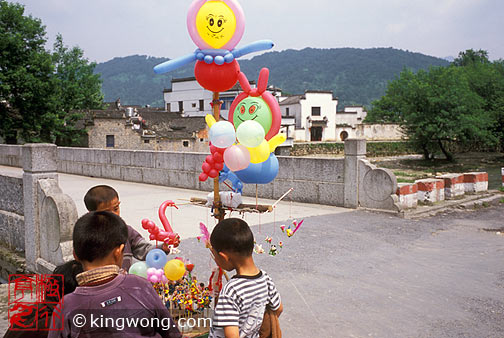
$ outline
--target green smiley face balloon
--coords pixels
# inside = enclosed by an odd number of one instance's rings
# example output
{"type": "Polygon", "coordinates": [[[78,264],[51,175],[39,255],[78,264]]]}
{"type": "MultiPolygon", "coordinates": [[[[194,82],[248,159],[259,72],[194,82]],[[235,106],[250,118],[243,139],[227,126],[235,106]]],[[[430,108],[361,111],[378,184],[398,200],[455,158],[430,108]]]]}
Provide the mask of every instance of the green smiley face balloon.
{"type": "Polygon", "coordinates": [[[236,107],[233,116],[233,123],[236,129],[237,129],[240,124],[248,120],[253,120],[259,123],[264,128],[266,135],[271,128],[272,122],[272,114],[270,109],[266,102],[262,98],[258,97],[251,97],[249,96],[241,101],[236,107]]]}

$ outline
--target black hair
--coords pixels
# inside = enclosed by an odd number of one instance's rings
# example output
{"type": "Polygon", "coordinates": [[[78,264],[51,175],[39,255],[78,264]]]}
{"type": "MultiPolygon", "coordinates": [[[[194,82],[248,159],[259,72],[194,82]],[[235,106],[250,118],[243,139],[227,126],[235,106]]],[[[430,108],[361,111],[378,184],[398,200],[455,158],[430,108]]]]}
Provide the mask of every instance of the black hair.
{"type": "Polygon", "coordinates": [[[254,238],[251,230],[247,223],[243,220],[238,218],[229,218],[219,222],[213,230],[210,238],[211,246],[218,252],[230,252],[235,253],[241,256],[251,256],[254,246],[254,238]]]}
{"type": "Polygon", "coordinates": [[[98,185],[88,190],[84,198],[84,202],[88,211],[96,211],[99,205],[103,203],[107,203],[111,201],[115,198],[119,198],[117,191],[113,188],[107,185],[98,185]]]}
{"type": "Polygon", "coordinates": [[[84,271],[81,263],[75,260],[70,261],[65,263],[58,266],[54,269],[53,274],[58,275],[63,275],[63,280],[56,278],[55,279],[58,285],[59,298],[51,296],[47,296],[46,299],[53,301],[58,301],[65,295],[71,293],[75,290],[78,285],[76,278],[76,276],[84,271]]]}
{"type": "Polygon", "coordinates": [[[128,230],[126,225],[122,218],[108,211],[89,212],[79,218],[76,223],[73,232],[73,245],[75,254],[80,261],[84,260],[90,262],[106,257],[114,249],[118,247],[122,244],[125,244],[128,238],[128,230]]]}

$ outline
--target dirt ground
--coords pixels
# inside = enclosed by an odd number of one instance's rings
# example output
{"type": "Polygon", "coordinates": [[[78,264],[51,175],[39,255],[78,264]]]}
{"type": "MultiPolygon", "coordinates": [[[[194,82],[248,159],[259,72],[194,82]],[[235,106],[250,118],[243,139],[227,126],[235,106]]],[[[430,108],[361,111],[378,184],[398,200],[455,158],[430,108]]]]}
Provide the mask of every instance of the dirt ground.
{"type": "Polygon", "coordinates": [[[449,162],[442,159],[438,159],[427,161],[419,156],[415,156],[407,158],[402,157],[394,158],[370,158],[370,161],[377,166],[390,169],[394,172],[399,182],[413,182],[418,179],[433,177],[437,175],[448,173],[459,173],[477,171],[484,171],[489,173],[489,189],[499,189],[502,185],[501,168],[504,168],[504,153],[464,153],[462,154],[457,154],[455,162],[449,162]]]}

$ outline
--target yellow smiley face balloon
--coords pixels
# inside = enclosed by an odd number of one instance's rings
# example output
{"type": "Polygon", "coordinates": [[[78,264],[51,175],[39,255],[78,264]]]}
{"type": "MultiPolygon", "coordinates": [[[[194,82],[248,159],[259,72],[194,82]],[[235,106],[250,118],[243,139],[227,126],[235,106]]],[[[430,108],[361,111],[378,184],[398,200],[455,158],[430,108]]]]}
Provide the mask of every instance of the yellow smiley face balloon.
{"type": "Polygon", "coordinates": [[[237,24],[235,15],[232,9],[227,4],[222,1],[208,1],[201,6],[196,16],[196,25],[197,31],[202,40],[213,48],[218,49],[224,46],[233,36],[235,32],[237,24]]]}

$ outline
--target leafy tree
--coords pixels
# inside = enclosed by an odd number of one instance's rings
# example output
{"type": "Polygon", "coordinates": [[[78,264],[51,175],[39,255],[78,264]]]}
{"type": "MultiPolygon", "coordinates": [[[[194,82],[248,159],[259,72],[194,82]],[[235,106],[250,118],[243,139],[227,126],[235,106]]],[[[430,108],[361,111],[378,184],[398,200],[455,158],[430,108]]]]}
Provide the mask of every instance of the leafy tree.
{"type": "Polygon", "coordinates": [[[96,63],[89,63],[89,61],[83,57],[83,51],[78,47],[73,47],[70,49],[64,45],[62,36],[58,33],[53,48],[54,50],[52,56],[55,67],[55,73],[53,79],[55,90],[54,92],[58,100],[56,100],[56,112],[58,115],[58,122],[53,131],[57,144],[68,145],[78,141],[86,131],[75,127],[75,123],[83,117],[82,110],[87,109],[98,109],[102,107],[103,101],[103,95],[101,92],[101,85],[100,76],[93,73],[96,63]]]}
{"type": "Polygon", "coordinates": [[[69,49],[63,45],[63,38],[59,35],[54,46],[54,53],[45,50],[45,28],[39,19],[24,15],[24,6],[17,4],[11,4],[4,0],[0,0],[0,135],[9,143],[17,143],[19,137],[26,142],[48,142],[69,145],[83,133],[75,127],[75,123],[81,116],[72,112],[78,109],[96,108],[100,106],[102,99],[99,76],[93,74],[95,65],[83,58],[83,52],[77,47],[69,49]]]}
{"type": "Polygon", "coordinates": [[[464,52],[460,52],[458,56],[452,63],[456,66],[467,66],[475,64],[488,63],[490,63],[488,56],[488,52],[483,50],[474,51],[473,49],[469,49],[464,52]]]}
{"type": "Polygon", "coordinates": [[[492,143],[495,139],[490,131],[493,121],[491,114],[484,110],[484,99],[471,89],[467,74],[456,67],[438,67],[425,71],[421,70],[416,74],[408,70],[404,70],[397,79],[391,82],[383,98],[374,102],[371,117],[376,120],[381,117],[387,121],[398,121],[415,147],[423,152],[425,159],[431,159],[437,150],[441,150],[448,160],[453,160],[453,156],[446,146],[454,142],[464,145],[479,142],[492,143]]]}
{"type": "Polygon", "coordinates": [[[43,141],[42,130],[54,122],[54,116],[50,113],[52,106],[51,100],[45,99],[52,97],[52,86],[51,77],[53,69],[50,54],[44,50],[45,38],[45,28],[38,19],[24,16],[24,7],[18,4],[11,4],[3,0],[0,0],[0,135],[9,143],[15,143],[19,132],[20,136],[27,141],[43,141]]]}

